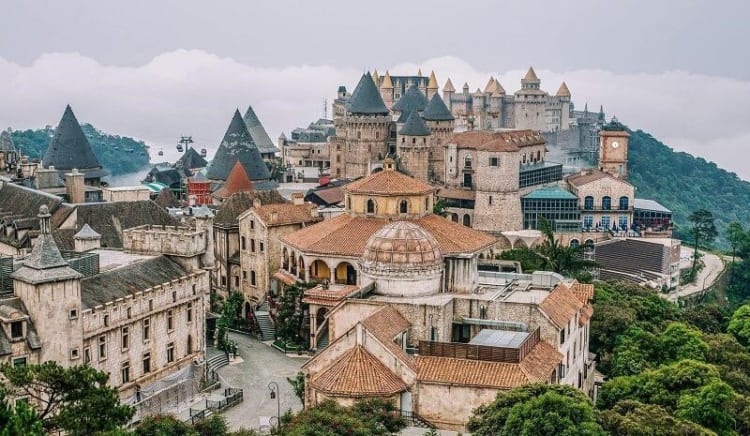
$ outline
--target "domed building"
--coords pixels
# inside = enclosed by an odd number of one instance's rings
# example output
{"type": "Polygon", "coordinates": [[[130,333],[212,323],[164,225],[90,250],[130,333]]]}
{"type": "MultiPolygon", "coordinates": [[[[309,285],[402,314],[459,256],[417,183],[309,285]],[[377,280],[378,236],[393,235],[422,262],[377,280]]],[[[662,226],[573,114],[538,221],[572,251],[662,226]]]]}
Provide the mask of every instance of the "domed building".
{"type": "Polygon", "coordinates": [[[431,295],[440,292],[442,275],[444,270],[443,258],[437,240],[428,232],[417,224],[407,221],[397,221],[384,226],[369,238],[359,263],[364,283],[376,283],[374,293],[382,295],[408,297],[431,295]]]}

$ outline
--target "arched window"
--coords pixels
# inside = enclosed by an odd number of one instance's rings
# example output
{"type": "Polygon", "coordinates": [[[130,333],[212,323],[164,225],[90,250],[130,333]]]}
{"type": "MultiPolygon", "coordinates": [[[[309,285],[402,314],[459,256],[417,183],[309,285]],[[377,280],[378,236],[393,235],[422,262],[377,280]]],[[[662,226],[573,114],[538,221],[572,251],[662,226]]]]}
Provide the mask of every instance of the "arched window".
{"type": "Polygon", "coordinates": [[[621,196],[619,200],[619,209],[622,210],[627,210],[629,206],[629,200],[627,196],[621,196]]]}
{"type": "Polygon", "coordinates": [[[602,209],[605,210],[610,210],[611,208],[611,197],[607,196],[604,196],[602,199],[602,209]]]}
{"type": "Polygon", "coordinates": [[[366,207],[367,213],[371,213],[369,214],[375,213],[375,204],[374,200],[370,199],[368,199],[366,205],[366,207]]]}
{"type": "Polygon", "coordinates": [[[465,167],[467,168],[471,168],[472,166],[472,160],[470,155],[467,155],[465,158],[465,167]]]}
{"type": "Polygon", "coordinates": [[[463,224],[464,226],[469,227],[471,226],[471,218],[468,214],[464,214],[463,219],[463,224]]]}
{"type": "Polygon", "coordinates": [[[579,245],[579,240],[577,239],[571,239],[569,244],[571,248],[572,247],[578,247],[579,245]]]}
{"type": "Polygon", "coordinates": [[[399,204],[399,213],[400,213],[404,214],[408,212],[408,201],[406,200],[401,200],[399,204]]]}
{"type": "Polygon", "coordinates": [[[429,211],[429,198],[425,198],[425,210],[426,212],[429,211]]]}
{"type": "Polygon", "coordinates": [[[594,200],[593,196],[586,196],[584,200],[584,209],[587,210],[593,210],[594,206],[594,200]]]}
{"type": "Polygon", "coordinates": [[[452,221],[457,223],[458,221],[458,214],[454,213],[451,215],[451,219],[452,221]]]}

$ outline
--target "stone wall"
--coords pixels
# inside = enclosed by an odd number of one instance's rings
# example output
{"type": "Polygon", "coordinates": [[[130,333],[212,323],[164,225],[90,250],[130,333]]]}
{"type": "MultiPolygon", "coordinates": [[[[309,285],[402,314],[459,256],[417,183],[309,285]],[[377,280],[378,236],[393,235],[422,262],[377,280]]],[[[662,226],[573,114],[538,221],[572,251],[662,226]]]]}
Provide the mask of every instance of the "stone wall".
{"type": "Polygon", "coordinates": [[[417,386],[417,402],[415,410],[420,416],[442,429],[446,429],[461,432],[466,431],[465,424],[472,415],[473,410],[480,405],[488,403],[494,400],[499,390],[479,387],[419,382],[417,386]]]}
{"type": "Polygon", "coordinates": [[[206,251],[207,245],[205,232],[184,227],[149,225],[145,225],[129,229],[123,230],[123,247],[125,251],[141,254],[163,254],[190,257],[202,254],[206,251]]]}

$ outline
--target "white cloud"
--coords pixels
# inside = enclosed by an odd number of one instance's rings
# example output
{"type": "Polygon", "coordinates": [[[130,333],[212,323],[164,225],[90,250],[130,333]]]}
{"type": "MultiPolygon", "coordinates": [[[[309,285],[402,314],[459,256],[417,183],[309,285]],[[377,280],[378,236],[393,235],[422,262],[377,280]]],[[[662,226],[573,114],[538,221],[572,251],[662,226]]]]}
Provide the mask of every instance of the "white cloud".
{"type": "MultiPolygon", "coordinates": [[[[90,123],[107,132],[138,137],[165,150],[166,158],[175,158],[174,146],[180,135],[192,135],[198,145],[207,147],[210,155],[218,144],[236,107],[243,111],[251,103],[273,138],[322,116],[324,100],[332,101],[338,85],[343,84],[351,91],[362,73],[359,69],[304,65],[281,68],[258,68],[198,50],[178,50],[159,55],[144,65],[136,67],[109,66],[75,53],[43,55],[30,65],[19,65],[0,58],[0,127],[31,128],[57,123],[65,105],[70,103],[81,121],[90,123]]],[[[535,70],[542,80],[542,88],[554,94],[562,80],[566,80],[578,109],[588,102],[590,110],[596,110],[603,103],[608,116],[615,115],[631,127],[646,130],[676,149],[700,155],[750,180],[750,163],[744,148],[750,141],[749,111],[745,103],[750,100],[750,82],[733,79],[672,71],[659,74],[617,74],[603,70],[583,70],[555,72],[539,68],[535,70]]],[[[456,57],[440,57],[413,64],[392,65],[390,71],[394,74],[414,74],[420,66],[425,75],[434,68],[441,86],[449,76],[458,90],[467,81],[472,91],[484,87],[490,74],[497,76],[508,93],[518,89],[525,69],[497,72],[480,71],[456,57]]]]}

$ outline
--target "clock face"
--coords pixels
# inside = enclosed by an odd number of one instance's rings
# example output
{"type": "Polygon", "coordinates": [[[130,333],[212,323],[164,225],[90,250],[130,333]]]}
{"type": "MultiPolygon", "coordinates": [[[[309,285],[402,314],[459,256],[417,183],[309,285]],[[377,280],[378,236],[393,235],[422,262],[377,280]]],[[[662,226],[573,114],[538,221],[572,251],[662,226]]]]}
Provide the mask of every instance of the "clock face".
{"type": "Polygon", "coordinates": [[[616,148],[615,149],[619,147],[619,143],[617,141],[613,141],[611,144],[612,148],[616,148]]]}

